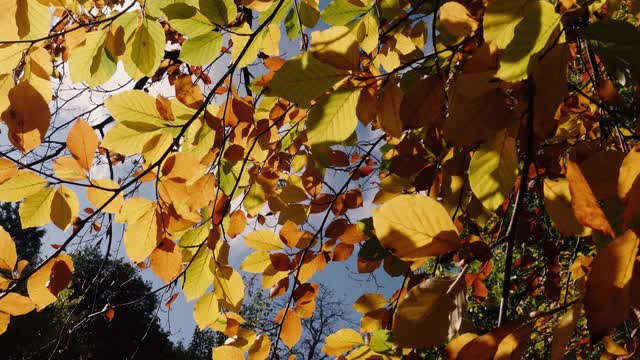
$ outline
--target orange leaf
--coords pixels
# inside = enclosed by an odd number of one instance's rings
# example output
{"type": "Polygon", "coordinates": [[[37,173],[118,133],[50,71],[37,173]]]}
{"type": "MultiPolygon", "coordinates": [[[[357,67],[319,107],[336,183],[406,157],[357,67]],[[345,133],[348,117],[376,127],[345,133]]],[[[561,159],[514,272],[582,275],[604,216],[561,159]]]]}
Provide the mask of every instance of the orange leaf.
{"type": "Polygon", "coordinates": [[[281,323],[282,328],[281,330],[280,337],[283,342],[288,348],[292,348],[299,340],[301,336],[302,332],[302,327],[300,318],[295,312],[290,310],[284,316],[285,308],[283,308],[277,313],[275,320],[277,323],[281,323]]]}
{"type": "Polygon", "coordinates": [[[572,198],[571,204],[577,220],[580,224],[602,232],[611,237],[615,237],[614,232],[592,191],[582,173],[578,165],[572,161],[567,162],[567,178],[569,185],[572,198]]]}
{"type": "Polygon", "coordinates": [[[89,171],[93,163],[94,156],[98,146],[98,139],[92,127],[85,121],[81,119],[78,119],[71,128],[67,137],[67,148],[78,162],[85,170],[89,171]]]}
{"type": "Polygon", "coordinates": [[[598,253],[593,262],[587,281],[584,303],[588,326],[592,337],[599,338],[607,334],[610,329],[621,323],[628,317],[631,300],[631,293],[630,284],[632,277],[637,250],[640,239],[635,231],[628,230],[610,243],[598,253]]]}

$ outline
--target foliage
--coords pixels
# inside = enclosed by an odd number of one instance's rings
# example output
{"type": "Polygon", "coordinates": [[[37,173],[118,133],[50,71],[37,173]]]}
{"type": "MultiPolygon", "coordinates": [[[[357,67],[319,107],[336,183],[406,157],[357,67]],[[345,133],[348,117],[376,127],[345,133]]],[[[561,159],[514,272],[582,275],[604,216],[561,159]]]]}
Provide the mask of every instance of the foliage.
{"type": "MultiPolygon", "coordinates": [[[[86,324],[106,317],[110,327],[126,330],[119,314],[152,325],[143,336],[160,352],[166,348],[163,334],[148,315],[161,293],[171,303],[180,292],[192,304],[197,325],[224,334],[225,342],[211,350],[213,359],[265,359],[321,345],[325,355],[354,358],[446,357],[454,359],[548,357],[634,356],[640,311],[639,217],[640,199],[638,128],[640,9],[637,1],[519,0],[332,0],[326,5],[314,0],[223,0],[91,1],[7,0],[3,4],[0,56],[0,109],[7,141],[0,151],[0,201],[18,204],[22,229],[52,224],[66,234],[43,261],[16,251],[26,234],[8,225],[0,231],[0,333],[22,316],[73,301],[86,310],[72,328],[83,332],[86,324]],[[399,284],[394,294],[365,293],[353,304],[361,323],[316,336],[304,321],[324,312],[317,273],[342,261],[359,273],[387,274],[399,284]],[[247,298],[244,273],[260,274],[260,284],[277,306],[270,315],[273,326],[267,329],[243,318],[247,298]],[[165,285],[152,290],[112,257],[122,245],[129,261],[154,273],[165,285]],[[102,244],[106,251],[73,258],[69,249],[87,242],[102,244]],[[228,254],[244,244],[251,251],[239,266],[228,254]],[[124,297],[116,284],[125,285],[136,298],[124,297]],[[299,40],[299,53],[284,38],[299,40]],[[133,281],[113,282],[127,276],[133,281]]],[[[114,348],[85,343],[87,350],[113,357],[114,348]]]]}

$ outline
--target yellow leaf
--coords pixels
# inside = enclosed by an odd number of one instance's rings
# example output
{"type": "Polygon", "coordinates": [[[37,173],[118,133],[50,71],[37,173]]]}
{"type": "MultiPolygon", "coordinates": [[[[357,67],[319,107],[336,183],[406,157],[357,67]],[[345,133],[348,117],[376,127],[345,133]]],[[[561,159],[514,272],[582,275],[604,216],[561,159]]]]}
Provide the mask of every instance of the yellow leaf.
{"type": "Polygon", "coordinates": [[[244,237],[244,241],[249,248],[256,250],[268,251],[273,250],[285,250],[281,240],[279,238],[273,231],[267,230],[257,230],[249,234],[244,237]]]}
{"type": "Polygon", "coordinates": [[[494,356],[494,360],[501,360],[520,359],[523,355],[527,344],[530,339],[531,332],[534,326],[532,325],[524,325],[517,328],[516,330],[505,336],[499,344],[494,356]]]}
{"type": "Polygon", "coordinates": [[[451,340],[444,349],[444,351],[447,355],[449,359],[457,359],[459,354],[463,347],[479,336],[474,333],[464,333],[452,339],[451,340]]]}
{"type": "Polygon", "coordinates": [[[286,316],[284,315],[285,307],[277,313],[275,320],[277,323],[281,323],[281,328],[280,337],[284,344],[290,349],[298,342],[301,336],[302,332],[302,327],[300,318],[297,313],[291,310],[287,311],[286,316]]]}
{"type": "Polygon", "coordinates": [[[627,318],[630,304],[630,285],[638,246],[640,239],[634,230],[627,230],[598,253],[593,261],[591,271],[588,275],[584,300],[585,311],[588,323],[588,327],[591,335],[597,338],[608,334],[609,330],[621,323],[627,318]]]}
{"type": "Polygon", "coordinates": [[[515,139],[508,135],[507,131],[503,130],[497,134],[493,140],[481,145],[479,149],[474,153],[469,166],[469,184],[474,194],[482,203],[485,208],[494,212],[499,207],[512,190],[518,173],[518,160],[516,149],[515,139]]]}
{"type": "Polygon", "coordinates": [[[115,218],[116,222],[128,224],[134,223],[153,208],[155,208],[155,203],[145,198],[141,197],[133,197],[126,200],[123,204],[119,212],[117,213],[115,218]]]}
{"type": "Polygon", "coordinates": [[[108,179],[97,179],[91,181],[92,185],[100,187],[101,188],[93,187],[87,188],[87,197],[89,201],[94,207],[99,208],[105,205],[105,206],[102,210],[103,212],[115,214],[119,212],[123,202],[123,194],[118,192],[117,196],[115,191],[109,191],[119,189],[119,185],[112,180],[108,179]]]}
{"type": "Polygon", "coordinates": [[[270,338],[266,334],[258,335],[251,346],[248,351],[248,360],[265,360],[269,355],[271,344],[270,338]]]}
{"type": "Polygon", "coordinates": [[[212,251],[205,246],[201,246],[195,255],[182,277],[183,287],[183,292],[187,300],[190,301],[203,295],[213,282],[214,276],[209,267],[209,264],[212,258],[212,251]]]}
{"type": "Polygon", "coordinates": [[[76,194],[70,189],[61,185],[56,191],[53,197],[51,205],[51,220],[56,226],[64,231],[67,227],[73,223],[78,214],[80,205],[76,194]]]}
{"type": "Polygon", "coordinates": [[[439,9],[439,15],[438,19],[441,27],[447,32],[457,38],[469,36],[477,29],[478,23],[470,14],[468,10],[460,3],[454,1],[450,1],[443,4],[439,9]]]}
{"type": "Polygon", "coordinates": [[[248,46],[248,42],[253,31],[247,23],[243,22],[241,26],[234,28],[234,33],[231,34],[231,38],[233,45],[231,52],[232,59],[235,63],[242,53],[242,58],[238,62],[237,67],[240,68],[245,67],[251,64],[255,61],[263,39],[263,36],[258,36],[251,38],[252,42],[248,46]],[[241,52],[244,50],[244,53],[241,52]]]}
{"type": "Polygon", "coordinates": [[[78,119],[71,128],[67,137],[67,148],[78,162],[85,170],[89,171],[93,163],[94,156],[98,145],[98,139],[96,133],[87,122],[81,119],[78,119]]]}
{"type": "Polygon", "coordinates": [[[7,231],[0,224],[0,268],[12,272],[14,268],[17,261],[17,256],[15,243],[7,231]]]}
{"type": "Polygon", "coordinates": [[[216,298],[213,293],[206,293],[195,303],[193,313],[194,311],[194,319],[197,325],[200,329],[204,329],[217,320],[220,314],[218,306],[218,302],[216,298]]]}
{"type": "Polygon", "coordinates": [[[569,236],[587,236],[591,234],[591,229],[580,224],[575,217],[571,204],[571,194],[569,188],[569,184],[567,180],[562,178],[552,180],[550,179],[545,179],[544,184],[544,188],[545,208],[548,212],[555,226],[562,235],[569,236]]]}
{"type": "Polygon", "coordinates": [[[86,33],[84,44],[76,47],[71,50],[68,63],[70,72],[70,76],[72,83],[78,83],[86,81],[90,87],[94,88],[110,79],[114,74],[116,70],[116,63],[113,58],[109,55],[105,46],[109,31],[109,27],[92,32],[86,33]]]}
{"type": "Polygon", "coordinates": [[[582,301],[575,304],[560,317],[553,330],[553,337],[551,347],[551,360],[559,360],[564,359],[565,349],[572,337],[581,314],[583,306],[582,301]]]}
{"type": "Polygon", "coordinates": [[[10,321],[10,315],[6,313],[2,312],[0,312],[0,335],[6,332],[7,329],[10,321]]]}
{"type": "Polygon", "coordinates": [[[214,348],[212,351],[212,360],[244,360],[244,356],[243,351],[233,346],[228,345],[224,345],[214,348]]]}
{"type": "Polygon", "coordinates": [[[633,184],[640,174],[640,146],[637,146],[629,152],[624,159],[619,170],[619,174],[617,188],[617,192],[618,196],[621,200],[626,201],[633,184]]]}
{"type": "Polygon", "coordinates": [[[139,132],[146,132],[160,128],[165,126],[166,121],[159,112],[156,106],[156,101],[154,97],[141,90],[127,90],[119,93],[107,99],[105,102],[106,107],[117,122],[126,126],[139,132]]]}
{"type": "Polygon", "coordinates": [[[284,98],[295,103],[300,107],[304,107],[308,106],[310,101],[319,97],[331,88],[342,79],[348,75],[346,71],[338,69],[332,66],[319,61],[306,51],[304,53],[287,61],[276,73],[269,85],[270,95],[284,98]]]}
{"type": "Polygon", "coordinates": [[[7,159],[0,159],[0,184],[1,184],[7,180],[12,178],[18,175],[18,169],[15,164],[11,161],[7,159]]]}
{"type": "Polygon", "coordinates": [[[127,228],[124,234],[123,241],[127,254],[132,261],[136,263],[143,261],[150,255],[158,244],[159,233],[161,230],[161,220],[158,216],[158,212],[155,205],[152,207],[146,207],[147,211],[134,222],[128,223],[127,228]]]}
{"type": "Polygon", "coordinates": [[[441,204],[430,197],[419,195],[401,195],[387,201],[379,208],[373,211],[373,221],[377,236],[383,246],[388,249],[398,257],[404,260],[409,260],[445,254],[460,247],[457,230],[447,212],[441,204]]]}
{"type": "Polygon", "coordinates": [[[57,158],[53,162],[53,169],[56,176],[64,180],[73,181],[80,180],[84,180],[88,177],[82,167],[78,161],[72,157],[66,156],[57,158]]]}
{"type": "Polygon", "coordinates": [[[20,206],[19,211],[21,223],[23,229],[45,225],[51,220],[52,203],[54,198],[55,192],[54,188],[45,188],[28,197],[20,206]]]}
{"type": "Polygon", "coordinates": [[[339,69],[352,70],[357,70],[360,66],[360,58],[356,38],[353,34],[350,29],[345,26],[335,26],[322,31],[314,31],[311,35],[311,45],[310,50],[313,56],[325,63],[333,66],[339,69]]]}
{"type": "Polygon", "coordinates": [[[348,88],[340,89],[321,98],[311,109],[308,114],[306,125],[308,142],[309,146],[328,146],[341,143],[347,140],[354,134],[358,122],[356,111],[360,89],[348,88]]]}
{"type": "Polygon", "coordinates": [[[384,308],[388,303],[384,296],[376,293],[365,293],[357,299],[353,306],[356,311],[360,313],[365,314],[381,308],[384,308]]]}
{"type": "Polygon", "coordinates": [[[245,288],[241,275],[231,267],[227,266],[219,266],[216,270],[214,275],[214,292],[219,301],[220,305],[231,311],[239,312],[244,298],[245,288]]]}
{"type": "Polygon", "coordinates": [[[321,350],[326,354],[332,356],[336,356],[340,355],[345,352],[351,350],[354,346],[364,345],[364,342],[360,334],[353,329],[345,328],[346,329],[341,329],[334,333],[326,337],[325,341],[325,345],[321,350]]]}
{"type": "Polygon", "coordinates": [[[37,271],[29,276],[27,283],[27,290],[30,298],[38,311],[55,302],[57,298],[57,294],[52,293],[49,287],[50,283],[53,283],[53,271],[59,261],[71,272],[73,272],[74,268],[73,262],[70,256],[66,254],[61,254],[50,261],[37,271]]]}
{"type": "Polygon", "coordinates": [[[46,183],[46,181],[35,173],[27,170],[19,170],[17,176],[7,180],[0,184],[0,201],[11,202],[19,201],[38,192],[46,183]]]}
{"type": "Polygon", "coordinates": [[[142,78],[144,76],[149,76],[153,75],[158,66],[164,54],[165,44],[165,35],[161,24],[158,22],[145,17],[141,24],[131,36],[127,43],[123,60],[125,71],[135,80],[142,78]]]}
{"type": "Polygon", "coordinates": [[[33,302],[27,297],[20,295],[16,293],[9,293],[0,299],[0,312],[9,314],[14,316],[27,314],[35,309],[33,302]]]}
{"type": "Polygon", "coordinates": [[[179,276],[183,269],[182,260],[182,255],[179,247],[174,244],[171,240],[165,239],[158,247],[154,248],[149,258],[151,268],[154,273],[167,284],[174,280],[178,276],[179,276]]]}
{"type": "Polygon", "coordinates": [[[393,331],[397,344],[403,347],[429,347],[441,345],[454,336],[458,331],[462,322],[462,314],[464,314],[466,305],[465,296],[466,287],[461,277],[457,279],[453,278],[430,278],[410,290],[405,298],[398,306],[393,324],[393,331]]]}
{"type": "Polygon", "coordinates": [[[42,141],[49,127],[50,121],[50,113],[48,103],[42,96],[33,86],[26,82],[21,82],[9,91],[9,95],[10,107],[2,113],[2,120],[4,120],[9,130],[8,136],[11,143],[17,147],[21,152],[26,153],[37,147],[42,141]]]}
{"type": "Polygon", "coordinates": [[[249,254],[243,261],[240,266],[241,270],[252,273],[262,273],[271,265],[271,261],[268,253],[261,251],[256,251],[249,254]]]}

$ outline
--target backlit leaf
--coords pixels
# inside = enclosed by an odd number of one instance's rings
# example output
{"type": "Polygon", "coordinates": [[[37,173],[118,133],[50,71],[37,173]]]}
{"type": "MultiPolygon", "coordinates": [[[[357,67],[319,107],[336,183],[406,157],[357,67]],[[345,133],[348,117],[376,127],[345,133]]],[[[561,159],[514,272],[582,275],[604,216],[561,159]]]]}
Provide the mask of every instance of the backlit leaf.
{"type": "Polygon", "coordinates": [[[13,271],[17,261],[17,256],[15,243],[9,234],[1,224],[0,227],[0,268],[9,271],[13,271]]]}
{"type": "Polygon", "coordinates": [[[78,119],[71,128],[67,137],[67,148],[85,170],[89,171],[93,163],[94,155],[98,145],[98,138],[94,131],[88,123],[81,119],[78,119]]]}
{"type": "Polygon", "coordinates": [[[373,221],[377,236],[381,244],[399,258],[408,260],[440,255],[456,249],[459,245],[457,230],[450,217],[442,205],[432,198],[420,195],[400,195],[386,202],[379,208],[373,211],[373,221]]]}
{"type": "Polygon", "coordinates": [[[469,184],[474,194],[482,203],[485,208],[493,211],[497,209],[507,197],[513,188],[518,171],[518,160],[516,149],[515,139],[505,130],[497,134],[494,139],[484,144],[474,153],[469,166],[469,184]]]}
{"type": "Polygon", "coordinates": [[[406,298],[400,303],[396,311],[393,327],[393,333],[398,344],[404,347],[428,347],[441,345],[454,336],[460,328],[466,304],[465,297],[465,286],[463,280],[452,278],[430,278],[409,290],[406,298]]]}
{"type": "Polygon", "coordinates": [[[213,293],[206,293],[195,303],[193,311],[196,324],[200,329],[204,329],[208,327],[217,320],[220,315],[218,305],[218,301],[213,293]]]}
{"type": "Polygon", "coordinates": [[[324,346],[321,350],[326,354],[332,356],[336,356],[340,355],[345,352],[350,350],[356,346],[363,345],[364,341],[359,333],[352,329],[344,328],[346,329],[341,329],[334,333],[326,337],[324,346]]]}

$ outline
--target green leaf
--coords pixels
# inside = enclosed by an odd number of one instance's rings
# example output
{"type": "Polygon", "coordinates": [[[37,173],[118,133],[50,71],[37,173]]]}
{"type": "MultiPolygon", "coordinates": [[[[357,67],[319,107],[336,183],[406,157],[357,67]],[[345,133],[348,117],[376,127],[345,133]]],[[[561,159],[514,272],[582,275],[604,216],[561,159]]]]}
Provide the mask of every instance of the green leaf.
{"type": "Polygon", "coordinates": [[[295,103],[301,107],[307,107],[310,101],[317,98],[332,88],[335,84],[348,75],[346,71],[337,69],[318,60],[306,52],[303,54],[295,57],[287,61],[276,73],[269,85],[270,95],[284,98],[295,103]]]}
{"type": "Polygon", "coordinates": [[[366,6],[359,6],[347,0],[334,0],[327,5],[327,7],[322,10],[321,15],[322,18],[327,24],[335,26],[340,25],[345,25],[354,18],[363,14],[369,10],[366,6]]]}
{"type": "Polygon", "coordinates": [[[71,80],[73,83],[86,82],[92,88],[104,83],[112,77],[116,70],[116,63],[105,48],[105,41],[107,37],[108,29],[104,29],[95,32],[87,33],[84,45],[74,48],[70,53],[68,62],[71,75],[71,80]]]}
{"type": "Polygon", "coordinates": [[[389,330],[383,329],[377,329],[371,336],[369,344],[371,350],[377,353],[384,354],[389,354],[393,353],[394,344],[392,338],[393,338],[392,334],[389,330]]]}
{"type": "Polygon", "coordinates": [[[214,276],[209,266],[213,253],[206,245],[203,245],[195,255],[187,269],[182,277],[183,291],[187,301],[191,301],[203,295],[210,286],[212,285],[214,276]]]}
{"type": "Polygon", "coordinates": [[[356,109],[360,93],[359,89],[349,88],[342,88],[320,99],[310,110],[306,121],[308,142],[312,146],[323,146],[337,144],[347,140],[355,131],[358,121],[356,114],[356,109]]]}
{"type": "Polygon", "coordinates": [[[180,53],[180,60],[192,65],[201,66],[209,64],[220,52],[222,45],[223,36],[221,33],[212,31],[186,40],[183,44],[180,53]]]}
{"type": "Polygon", "coordinates": [[[170,25],[180,33],[187,36],[192,37],[205,34],[212,31],[216,26],[203,14],[195,7],[182,3],[175,3],[177,4],[172,4],[162,9],[170,25]]]}
{"type": "Polygon", "coordinates": [[[301,0],[298,5],[299,5],[299,9],[300,17],[302,24],[307,27],[312,28],[316,25],[320,17],[319,4],[318,0],[301,0]]]}
{"type": "Polygon", "coordinates": [[[284,23],[288,39],[293,40],[299,36],[301,31],[296,13],[293,7],[287,14],[284,23]]]}
{"type": "Polygon", "coordinates": [[[246,170],[241,172],[243,161],[234,162],[223,158],[220,166],[219,183],[220,189],[227,195],[232,198],[241,193],[238,188],[248,186],[249,174],[246,170]],[[234,189],[235,186],[237,191],[233,194],[231,193],[234,189]],[[236,183],[238,184],[236,188],[236,183]]]}
{"type": "Polygon", "coordinates": [[[533,0],[493,0],[488,3],[483,20],[483,31],[484,39],[488,42],[495,41],[498,48],[505,49],[514,38],[515,28],[524,16],[525,5],[533,0]]]}
{"type": "Polygon", "coordinates": [[[491,140],[481,145],[472,158],[469,167],[469,181],[472,191],[481,202],[486,209],[494,211],[499,207],[512,190],[517,176],[518,168],[518,160],[516,150],[515,139],[507,134],[507,130],[502,130],[491,140]]]}
{"type": "Polygon", "coordinates": [[[382,246],[377,238],[373,237],[363,243],[358,253],[358,257],[363,259],[375,261],[376,260],[381,260],[390,254],[389,251],[382,246]]]}
{"type": "MultiPolygon", "coordinates": [[[[243,23],[241,27],[237,28],[234,28],[234,33],[230,35],[233,45],[231,50],[232,60],[235,61],[239,58],[243,50],[251,38],[252,30],[247,23],[243,23]]],[[[242,58],[238,63],[237,67],[241,68],[252,64],[256,59],[264,34],[264,33],[255,36],[247,49],[242,56],[242,58]]]]}
{"type": "Polygon", "coordinates": [[[143,131],[155,130],[166,126],[166,120],[161,116],[156,107],[156,101],[154,97],[141,90],[131,90],[121,92],[109,98],[105,101],[105,105],[115,120],[119,123],[136,130],[143,131]]]}
{"type": "Polygon", "coordinates": [[[625,72],[629,71],[635,82],[640,82],[640,53],[638,50],[640,47],[640,31],[634,26],[626,21],[616,20],[609,20],[607,21],[599,21],[591,24],[587,29],[585,35],[589,40],[591,47],[599,56],[603,61],[608,73],[614,78],[620,78],[625,72]]]}
{"type": "Polygon", "coordinates": [[[559,28],[560,14],[555,13],[555,7],[550,3],[544,0],[528,0],[523,5],[520,1],[504,0],[491,1],[487,9],[484,21],[485,37],[487,41],[495,40],[498,47],[505,50],[500,58],[500,66],[496,75],[498,78],[508,81],[519,81],[527,78],[532,68],[532,60],[553,39],[556,32],[559,28]]]}
{"type": "Polygon", "coordinates": [[[123,59],[125,70],[134,80],[153,75],[164,55],[165,41],[164,31],[160,23],[148,19],[144,19],[141,25],[128,41],[123,59]]]}
{"type": "Polygon", "coordinates": [[[51,210],[51,206],[55,193],[55,188],[45,188],[26,198],[24,202],[20,206],[19,211],[21,224],[23,229],[34,227],[42,226],[46,224],[50,221],[51,210]]]}
{"type": "MultiPolygon", "coordinates": [[[[279,7],[278,11],[271,21],[272,24],[278,24],[282,22],[286,15],[288,10],[290,9],[294,1],[295,0],[283,0],[283,4],[279,7]]],[[[259,24],[262,24],[275,10],[278,5],[279,1],[274,1],[269,9],[261,13],[258,19],[259,24]]]]}
{"type": "Polygon", "coordinates": [[[233,0],[199,0],[199,7],[201,12],[215,24],[225,26],[235,20],[237,13],[237,7],[233,0]]]}
{"type": "Polygon", "coordinates": [[[102,147],[123,155],[133,155],[142,152],[147,142],[151,141],[154,137],[163,133],[162,129],[150,131],[142,131],[130,128],[122,124],[117,124],[110,128],[101,142],[102,147]]]}

